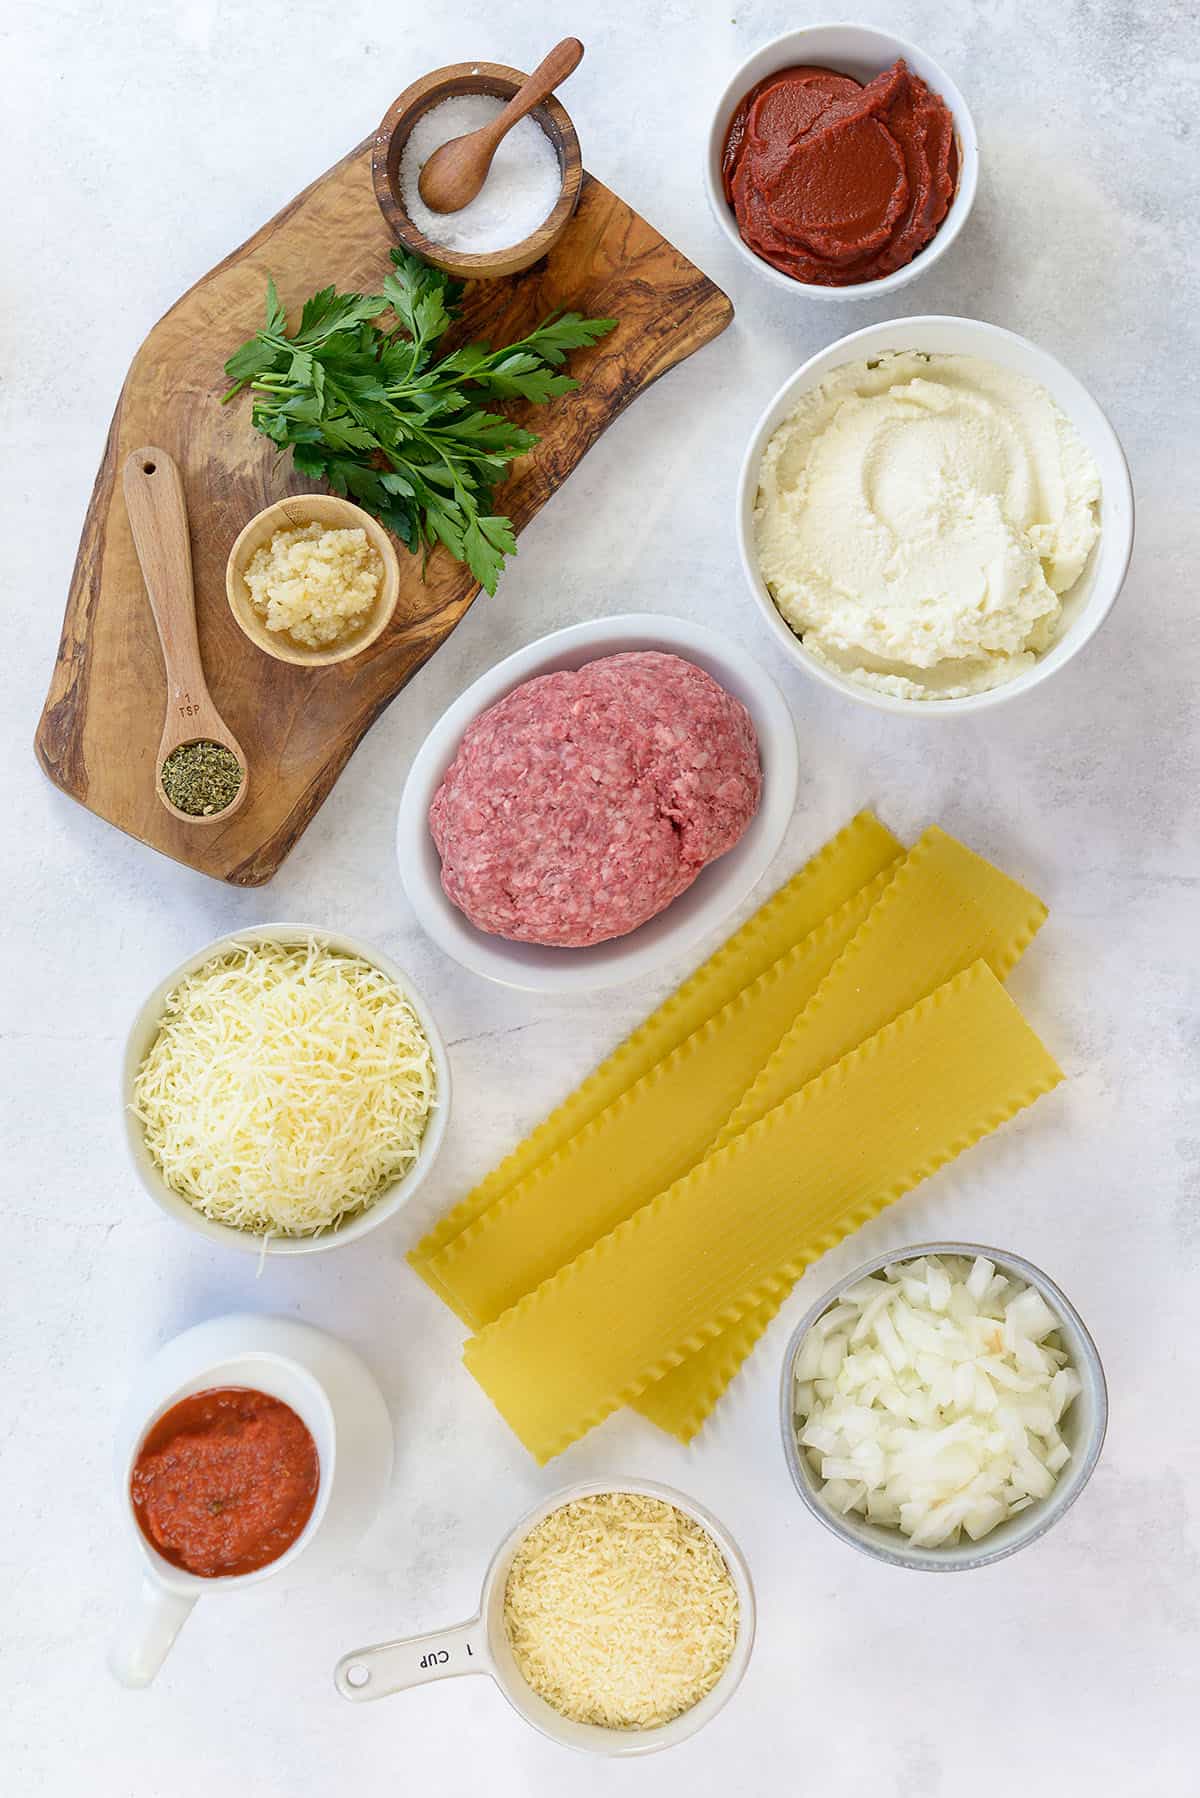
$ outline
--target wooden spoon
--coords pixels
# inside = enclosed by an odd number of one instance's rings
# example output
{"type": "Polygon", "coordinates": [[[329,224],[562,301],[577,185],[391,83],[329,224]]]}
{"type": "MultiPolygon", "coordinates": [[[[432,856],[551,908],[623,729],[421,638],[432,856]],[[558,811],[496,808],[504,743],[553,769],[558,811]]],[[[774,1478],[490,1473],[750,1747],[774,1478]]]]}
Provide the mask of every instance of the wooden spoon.
{"type": "Polygon", "coordinates": [[[429,208],[438,213],[458,212],[476,198],[485,182],[496,150],[506,134],[575,70],[585,52],[580,40],[568,37],[556,45],[490,124],[448,141],[433,152],[421,170],[418,185],[420,197],[429,208]]]}
{"type": "Polygon", "coordinates": [[[161,645],[166,672],[167,705],[156,764],[155,791],[168,813],[185,823],[206,825],[227,821],[246,799],[249,771],[243,749],[220,716],[208,690],[201,661],[196,626],[193,578],[185,497],[179,469],[169,453],[151,445],[131,452],[123,468],[123,489],[134,542],[161,645]],[[162,764],[177,747],[199,741],[214,741],[231,750],[243,775],[235,798],[219,813],[193,814],[181,811],[170,802],[162,786],[162,764]]]}

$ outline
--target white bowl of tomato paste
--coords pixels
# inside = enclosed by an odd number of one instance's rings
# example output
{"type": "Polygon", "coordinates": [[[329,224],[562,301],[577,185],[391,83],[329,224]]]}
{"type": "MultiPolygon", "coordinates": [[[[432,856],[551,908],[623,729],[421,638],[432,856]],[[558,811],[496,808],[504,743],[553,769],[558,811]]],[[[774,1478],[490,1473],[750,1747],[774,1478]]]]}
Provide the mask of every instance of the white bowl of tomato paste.
{"type": "MultiPolygon", "coordinates": [[[[405,890],[422,927],[452,958],[478,974],[508,986],[529,991],[582,992],[654,974],[722,925],[762,879],[782,841],[796,802],[799,771],[795,726],[783,696],[758,662],[717,632],[683,619],[641,614],[579,624],[544,637],[497,664],[469,687],[435,725],[412,764],[400,804],[396,847],[405,890]],[[632,682],[667,657],[676,676],[682,660],[709,690],[713,682],[753,728],[761,783],[756,805],[733,845],[716,854],[663,908],[623,933],[584,944],[527,940],[482,926],[448,894],[455,882],[434,838],[450,775],[463,767],[464,739],[484,716],[543,676],[577,672],[619,657],[632,682]]],[[[543,856],[555,819],[563,819],[551,797],[528,812],[527,858],[517,852],[512,874],[514,888],[529,871],[521,865],[543,856]]],[[[612,897],[601,864],[604,847],[576,873],[582,899],[597,889],[612,897]]],[[[610,788],[598,783],[594,810],[599,819],[610,788]]],[[[488,857],[490,842],[487,829],[478,838],[480,859],[488,857]]],[[[480,813],[489,806],[489,793],[476,784],[480,813]]],[[[503,773],[505,796],[513,787],[511,766],[503,773]]]]}
{"type": "Polygon", "coordinates": [[[925,51],[888,30],[837,22],[788,32],[759,49],[735,72],[715,108],[706,150],[705,183],[716,224],[741,256],[774,285],[820,300],[878,298],[906,285],[928,270],[957,237],[973,206],[978,176],[978,141],[969,107],[949,74],[925,51]]]}

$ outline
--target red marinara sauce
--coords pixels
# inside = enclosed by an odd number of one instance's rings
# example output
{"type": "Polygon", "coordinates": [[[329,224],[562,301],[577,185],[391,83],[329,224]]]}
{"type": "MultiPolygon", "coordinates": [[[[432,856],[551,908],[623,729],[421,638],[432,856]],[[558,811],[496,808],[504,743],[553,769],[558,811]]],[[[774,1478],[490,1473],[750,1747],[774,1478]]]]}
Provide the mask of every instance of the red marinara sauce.
{"type": "Polygon", "coordinates": [[[958,157],[951,110],[901,59],[865,86],[845,75],[819,67],[797,66],[773,73],[744,96],[728,128],[722,162],[725,192],[745,244],[771,265],[809,285],[840,286],[876,280],[906,265],[925,247],[944,221],[957,185],[958,157]]]}
{"type": "Polygon", "coordinates": [[[138,1523],[149,1543],[170,1563],[199,1577],[224,1577],[256,1571],[281,1557],[303,1531],[313,1511],[319,1483],[319,1460],[313,1436],[295,1411],[280,1400],[253,1389],[226,1387],[199,1392],[177,1403],[159,1418],[143,1440],[131,1474],[130,1496],[138,1523]]]}

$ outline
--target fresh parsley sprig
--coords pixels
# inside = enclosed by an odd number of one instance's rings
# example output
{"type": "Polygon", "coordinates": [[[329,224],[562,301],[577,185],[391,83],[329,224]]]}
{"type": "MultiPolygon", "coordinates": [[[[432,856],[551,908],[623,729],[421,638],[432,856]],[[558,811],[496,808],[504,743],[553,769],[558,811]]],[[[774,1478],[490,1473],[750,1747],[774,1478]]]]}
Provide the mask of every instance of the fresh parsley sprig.
{"type": "Polygon", "coordinates": [[[292,335],[273,280],[268,280],[265,325],[224,364],[230,383],[223,404],[248,387],[253,392],[252,426],[292,455],[297,472],[322,480],[375,515],[415,553],[440,541],[493,594],[506,557],[517,550],[511,521],[492,511],[492,494],[513,459],[536,446],[538,437],[479,402],[522,399],[539,405],[578,386],[562,369],[570,350],[590,346],[614,327],[614,319],[588,319],[572,311],[553,316],[524,338],[498,350],[473,342],[440,356],[438,347],[460,311],[463,285],[398,247],[380,295],[342,294],[330,286],[310,296],[292,335]],[[388,329],[376,322],[390,311],[396,323],[388,329]]]}

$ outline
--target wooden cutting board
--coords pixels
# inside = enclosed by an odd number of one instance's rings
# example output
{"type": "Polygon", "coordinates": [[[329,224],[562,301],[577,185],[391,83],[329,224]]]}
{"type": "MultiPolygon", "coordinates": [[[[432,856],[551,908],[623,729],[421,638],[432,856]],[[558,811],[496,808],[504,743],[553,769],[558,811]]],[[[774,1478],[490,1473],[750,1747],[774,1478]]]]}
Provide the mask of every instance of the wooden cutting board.
{"type": "MultiPolygon", "coordinates": [[[[50,778],[79,803],[148,845],[211,876],[250,887],[269,880],[313,817],[366,729],[458,623],[479,590],[469,574],[439,547],[425,569],[401,548],[404,573],[395,619],[380,641],[351,664],[321,670],[288,668],[254,649],[231,619],[223,587],[227,554],[243,523],[260,508],[306,485],[250,426],[248,396],[221,408],[222,362],[260,323],[269,273],[290,311],[318,286],[378,292],[392,240],[373,197],[369,139],[316,182],[187,293],[150,333],[126,377],[84,524],[56,665],[36,737],[37,758],[50,778]],[[154,795],[154,768],[165,700],[163,666],[121,495],[120,471],[128,451],[148,442],[170,451],[182,470],[190,520],[200,644],[212,697],[247,753],[251,783],[246,803],[225,827],[193,827],[170,818],[154,795]]],[[[467,333],[503,344],[558,308],[618,318],[618,328],[593,349],[572,355],[568,366],[582,386],[548,406],[527,409],[541,444],[517,463],[496,501],[520,529],[536,514],[613,419],[654,380],[721,332],[733,316],[727,297],[613,193],[586,174],[577,214],[547,259],[520,276],[475,287],[468,303],[467,333]]],[[[491,604],[504,605],[503,581],[491,604]]]]}

